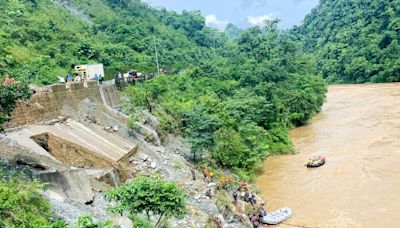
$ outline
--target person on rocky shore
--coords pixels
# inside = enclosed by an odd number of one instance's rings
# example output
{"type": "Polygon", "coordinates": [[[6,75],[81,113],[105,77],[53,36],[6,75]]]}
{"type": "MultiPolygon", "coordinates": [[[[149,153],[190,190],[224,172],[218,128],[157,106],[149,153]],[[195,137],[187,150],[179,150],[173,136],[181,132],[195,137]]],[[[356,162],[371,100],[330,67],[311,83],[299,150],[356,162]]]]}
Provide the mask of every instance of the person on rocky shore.
{"type": "Polygon", "coordinates": [[[205,195],[211,199],[212,197],[211,188],[210,188],[206,191],[205,195]]]}
{"type": "Polygon", "coordinates": [[[191,172],[192,176],[192,180],[195,181],[196,179],[195,171],[192,167],[191,172]]]}
{"type": "Polygon", "coordinates": [[[253,214],[253,216],[251,216],[251,222],[254,228],[258,228],[260,224],[259,218],[255,215],[257,214],[253,214]]]}
{"type": "Polygon", "coordinates": [[[244,195],[244,201],[246,202],[250,202],[250,195],[247,189],[246,188],[244,195]]]}
{"type": "Polygon", "coordinates": [[[59,79],[60,84],[63,85],[64,85],[66,81],[65,78],[66,77],[61,76],[57,76],[59,79]]]}
{"type": "Polygon", "coordinates": [[[258,219],[261,223],[262,222],[265,215],[264,214],[260,209],[258,212],[258,219]]]}
{"type": "Polygon", "coordinates": [[[212,182],[213,175],[214,175],[212,171],[210,171],[206,166],[203,170],[204,177],[206,182],[208,183],[212,182]]]}
{"type": "Polygon", "coordinates": [[[235,204],[237,203],[238,199],[238,191],[234,191],[232,194],[235,204]]]}
{"type": "Polygon", "coordinates": [[[263,217],[267,215],[267,213],[265,209],[264,208],[264,204],[262,203],[258,210],[260,216],[261,214],[263,217]]]}
{"type": "Polygon", "coordinates": [[[254,192],[252,192],[249,200],[250,202],[253,206],[257,204],[256,196],[254,192]]]}

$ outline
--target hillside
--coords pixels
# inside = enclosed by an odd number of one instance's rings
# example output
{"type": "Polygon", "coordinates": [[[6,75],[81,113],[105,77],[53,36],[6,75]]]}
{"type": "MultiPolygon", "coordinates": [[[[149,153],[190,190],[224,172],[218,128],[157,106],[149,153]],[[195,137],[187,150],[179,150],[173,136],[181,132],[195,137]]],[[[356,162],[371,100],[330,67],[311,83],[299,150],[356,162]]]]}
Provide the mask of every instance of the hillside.
{"type": "Polygon", "coordinates": [[[205,21],[198,11],[184,12],[180,15],[166,10],[156,10],[141,1],[85,0],[20,0],[14,1],[0,0],[0,75],[10,74],[15,77],[39,84],[48,84],[56,80],[56,75],[66,75],[74,64],[97,62],[104,63],[107,72],[112,73],[118,70],[138,69],[147,72],[155,71],[154,43],[158,48],[161,67],[165,69],[177,70],[188,67],[200,57],[206,55],[206,49],[211,45],[215,46],[219,44],[220,35],[213,30],[205,26],[205,21]]]}
{"type": "Polygon", "coordinates": [[[312,10],[310,14],[306,16],[302,25],[293,29],[292,33],[296,35],[299,40],[303,42],[305,50],[309,52],[314,53],[317,58],[317,65],[318,71],[328,82],[341,83],[389,82],[400,81],[400,0],[395,0],[391,1],[381,0],[321,0],[318,6],[312,10]]]}
{"type": "Polygon", "coordinates": [[[292,147],[288,134],[289,127],[301,125],[319,111],[323,103],[326,90],[325,83],[320,77],[316,76],[314,70],[315,66],[312,56],[303,53],[299,45],[293,42],[289,33],[277,29],[277,21],[268,22],[264,27],[254,27],[242,32],[236,40],[227,43],[225,47],[215,49],[217,57],[206,59],[201,59],[195,67],[180,75],[158,77],[142,85],[128,88],[126,94],[130,97],[131,103],[129,110],[133,119],[139,109],[146,109],[155,114],[158,118],[164,131],[183,134],[192,146],[192,160],[211,156],[217,164],[239,171],[254,171],[257,165],[261,163],[266,156],[274,154],[291,152],[292,147]]]}
{"type": "Polygon", "coordinates": [[[252,172],[267,155],[290,152],[292,148],[288,135],[288,128],[303,124],[317,112],[323,104],[326,87],[322,79],[316,75],[314,57],[302,52],[300,47],[289,33],[278,29],[278,21],[271,21],[262,26],[241,31],[232,27],[229,40],[225,34],[206,27],[204,17],[197,11],[177,13],[163,9],[155,9],[139,0],[52,0],[22,0],[12,1],[0,0],[1,62],[0,75],[9,74],[20,79],[39,84],[47,84],[57,80],[56,75],[66,75],[74,63],[102,62],[110,73],[131,68],[147,71],[155,71],[154,44],[158,47],[161,67],[183,72],[177,75],[160,77],[138,86],[127,88],[126,95],[132,99],[127,111],[133,118],[143,109],[154,112],[162,123],[163,131],[184,135],[192,147],[194,161],[202,154],[211,156],[219,165],[252,172]]]}

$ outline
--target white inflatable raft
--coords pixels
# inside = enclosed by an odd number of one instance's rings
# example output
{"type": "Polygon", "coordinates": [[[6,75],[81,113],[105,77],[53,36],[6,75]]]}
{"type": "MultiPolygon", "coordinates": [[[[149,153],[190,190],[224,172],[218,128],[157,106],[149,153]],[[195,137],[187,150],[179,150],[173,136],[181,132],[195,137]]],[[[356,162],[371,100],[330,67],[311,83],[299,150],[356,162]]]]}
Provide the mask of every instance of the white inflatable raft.
{"type": "Polygon", "coordinates": [[[263,217],[263,223],[266,224],[275,225],[280,223],[286,220],[291,217],[292,213],[291,209],[289,208],[282,208],[278,210],[267,214],[267,215],[263,217]]]}

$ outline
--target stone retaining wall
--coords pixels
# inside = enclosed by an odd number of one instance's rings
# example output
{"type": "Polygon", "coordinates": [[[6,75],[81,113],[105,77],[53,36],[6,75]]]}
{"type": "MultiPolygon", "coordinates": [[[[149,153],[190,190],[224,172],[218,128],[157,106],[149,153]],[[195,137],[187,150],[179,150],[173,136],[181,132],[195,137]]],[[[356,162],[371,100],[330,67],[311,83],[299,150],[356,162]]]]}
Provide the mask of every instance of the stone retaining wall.
{"type": "Polygon", "coordinates": [[[102,103],[98,82],[88,82],[88,88],[84,87],[83,83],[76,83],[71,85],[70,89],[66,89],[64,85],[53,85],[34,94],[29,101],[17,101],[16,107],[11,115],[11,118],[6,127],[9,128],[28,124],[32,124],[56,118],[61,115],[63,115],[62,110],[63,106],[66,105],[77,109],[80,101],[86,98],[92,99],[96,102],[102,103]]]}

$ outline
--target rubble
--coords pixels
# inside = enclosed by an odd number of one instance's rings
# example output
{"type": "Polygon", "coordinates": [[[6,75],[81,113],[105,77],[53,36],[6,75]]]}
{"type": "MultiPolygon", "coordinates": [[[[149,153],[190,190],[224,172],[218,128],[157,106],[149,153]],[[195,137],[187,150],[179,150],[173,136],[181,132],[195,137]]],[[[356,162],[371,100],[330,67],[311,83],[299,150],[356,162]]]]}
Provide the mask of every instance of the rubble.
{"type": "Polygon", "coordinates": [[[55,119],[51,120],[42,122],[41,124],[46,125],[50,125],[61,124],[66,123],[66,122],[68,119],[68,117],[65,117],[59,116],[55,119]]]}

